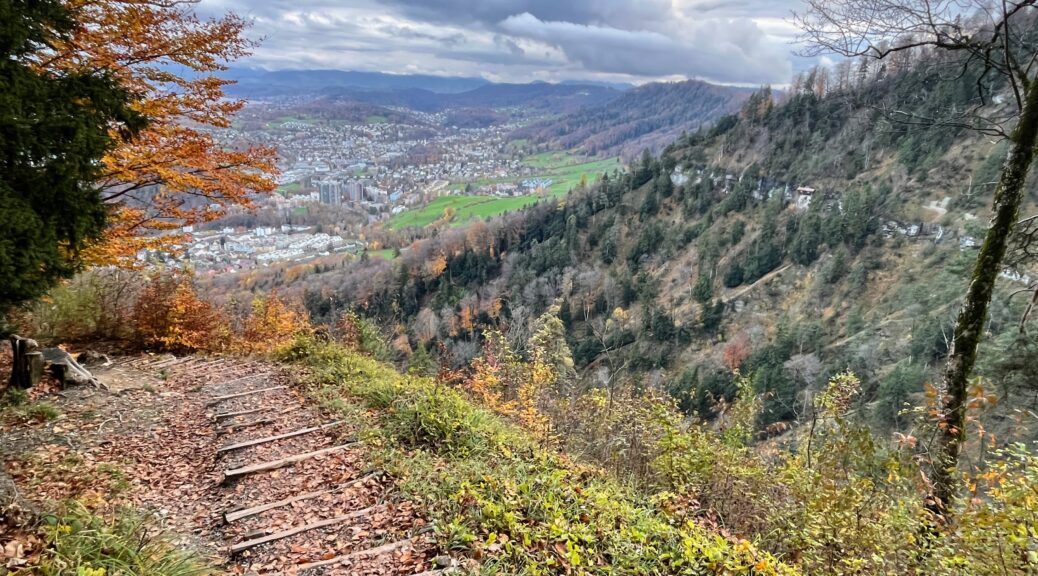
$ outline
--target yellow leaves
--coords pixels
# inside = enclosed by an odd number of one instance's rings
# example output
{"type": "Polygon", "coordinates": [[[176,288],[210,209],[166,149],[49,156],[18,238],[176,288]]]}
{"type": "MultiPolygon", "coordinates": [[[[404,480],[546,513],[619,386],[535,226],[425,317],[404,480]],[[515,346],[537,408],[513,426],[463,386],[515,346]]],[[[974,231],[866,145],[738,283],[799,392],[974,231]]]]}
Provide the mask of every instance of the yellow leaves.
{"type": "Polygon", "coordinates": [[[425,277],[430,280],[434,280],[440,277],[447,268],[447,259],[443,254],[439,254],[424,263],[423,270],[425,277]]]}
{"type": "Polygon", "coordinates": [[[256,353],[269,352],[288,343],[300,335],[309,334],[312,330],[309,319],[305,314],[290,307],[275,292],[266,297],[255,299],[252,304],[251,311],[246,320],[242,336],[235,346],[245,352],[256,353]]]}
{"type": "Polygon", "coordinates": [[[216,351],[225,348],[228,343],[227,321],[217,309],[197,295],[189,275],[179,274],[155,275],[143,289],[134,307],[132,318],[139,338],[145,346],[175,351],[216,351]]]}

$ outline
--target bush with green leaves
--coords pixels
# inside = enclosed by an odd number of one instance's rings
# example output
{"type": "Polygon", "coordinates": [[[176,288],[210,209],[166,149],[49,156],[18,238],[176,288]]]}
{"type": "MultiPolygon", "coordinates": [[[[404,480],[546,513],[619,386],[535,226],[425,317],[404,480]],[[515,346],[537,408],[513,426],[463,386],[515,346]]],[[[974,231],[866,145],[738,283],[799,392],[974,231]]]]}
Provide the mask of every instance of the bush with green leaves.
{"type": "Polygon", "coordinates": [[[47,545],[37,565],[33,567],[33,573],[43,576],[200,576],[219,573],[202,558],[185,549],[168,535],[157,528],[152,520],[138,512],[126,509],[118,511],[109,518],[96,515],[79,505],[69,504],[56,513],[43,518],[42,533],[47,545]]]}

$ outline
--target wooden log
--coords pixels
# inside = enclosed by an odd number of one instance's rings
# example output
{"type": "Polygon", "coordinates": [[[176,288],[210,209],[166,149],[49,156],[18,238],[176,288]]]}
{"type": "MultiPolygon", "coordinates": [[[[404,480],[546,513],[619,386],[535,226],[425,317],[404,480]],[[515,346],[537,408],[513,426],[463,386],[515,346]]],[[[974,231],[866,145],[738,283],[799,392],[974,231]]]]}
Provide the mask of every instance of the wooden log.
{"type": "Polygon", "coordinates": [[[341,425],[344,421],[340,421],[342,420],[319,426],[305,428],[290,432],[241,442],[223,446],[217,448],[216,453],[218,454],[229,451],[263,444],[323,430],[341,425]]]}
{"type": "Polygon", "coordinates": [[[254,395],[287,388],[287,386],[281,385],[266,388],[219,396],[212,398],[208,401],[207,405],[211,406],[227,400],[254,395]]]}
{"type": "Polygon", "coordinates": [[[341,555],[331,559],[301,564],[296,567],[297,571],[302,571],[325,566],[335,565],[349,560],[379,555],[412,545],[411,540],[407,539],[381,545],[374,548],[353,552],[345,555],[341,555]]]}
{"type": "Polygon", "coordinates": [[[259,545],[279,540],[304,532],[343,523],[350,520],[363,516],[369,513],[377,506],[367,508],[332,518],[323,520],[300,526],[266,536],[245,541],[235,544],[230,547],[230,553],[236,554],[259,545]]]}
{"type": "Polygon", "coordinates": [[[27,365],[30,386],[34,386],[40,382],[44,371],[44,358],[42,352],[34,351],[25,354],[25,361],[27,365]]]}
{"type": "Polygon", "coordinates": [[[224,471],[224,480],[259,472],[272,470],[315,457],[321,456],[345,449],[354,446],[357,442],[348,442],[348,443],[325,448],[310,452],[294,455],[280,459],[224,471]]]}
{"type": "Polygon", "coordinates": [[[228,523],[260,514],[264,512],[328,494],[336,493],[350,488],[376,476],[379,472],[373,472],[359,478],[355,479],[333,488],[317,491],[302,494],[281,500],[244,509],[224,513],[224,521],[228,523]]]}
{"type": "Polygon", "coordinates": [[[220,428],[218,432],[225,434],[234,432],[246,428],[265,425],[274,423],[274,420],[266,417],[242,423],[232,423],[220,428]]]}
{"type": "MultiPolygon", "coordinates": [[[[243,423],[237,423],[233,422],[219,425],[220,431],[225,433],[228,432],[232,432],[242,428],[272,423],[275,421],[267,416],[256,420],[243,423]]],[[[276,413],[280,415],[286,414],[301,409],[303,406],[295,405],[276,413]]],[[[269,407],[265,407],[256,410],[257,412],[262,411],[266,411],[270,409],[269,407]]]]}
{"type": "MultiPolygon", "coordinates": [[[[238,378],[222,383],[223,385],[227,385],[258,378],[270,376],[273,374],[271,373],[262,373],[238,378]]],[[[211,377],[218,375],[204,375],[211,377]]]]}
{"type": "Polygon", "coordinates": [[[37,353],[38,346],[37,341],[12,334],[9,338],[12,351],[12,365],[9,384],[14,389],[26,389],[36,385],[42,376],[43,360],[42,355],[29,355],[37,353]],[[39,362],[39,373],[35,380],[33,379],[36,368],[33,363],[39,362]]]}
{"type": "Polygon", "coordinates": [[[212,417],[214,419],[220,419],[240,416],[252,414],[268,410],[271,408],[267,407],[262,407],[260,408],[228,412],[214,414],[212,417]]]}

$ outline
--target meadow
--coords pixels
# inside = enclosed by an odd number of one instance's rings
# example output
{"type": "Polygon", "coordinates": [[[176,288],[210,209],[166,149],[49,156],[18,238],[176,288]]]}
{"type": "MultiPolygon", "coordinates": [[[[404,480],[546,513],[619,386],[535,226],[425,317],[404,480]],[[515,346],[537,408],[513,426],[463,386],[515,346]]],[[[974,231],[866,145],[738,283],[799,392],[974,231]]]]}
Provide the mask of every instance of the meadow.
{"type": "MultiPolygon", "coordinates": [[[[546,178],[552,180],[552,184],[541,194],[532,194],[516,197],[499,197],[475,195],[439,197],[420,209],[405,211],[391,219],[389,226],[395,229],[427,226],[442,218],[449,208],[453,211],[451,226],[460,226],[475,218],[483,219],[496,216],[531,205],[544,198],[561,197],[580,184],[581,180],[586,177],[587,182],[593,182],[603,174],[623,167],[617,158],[587,161],[568,152],[546,152],[531,156],[524,160],[524,164],[537,169],[537,173],[529,178],[546,178]]],[[[456,189],[467,184],[477,186],[516,181],[512,179],[480,179],[467,182],[451,182],[451,188],[456,189]]]]}

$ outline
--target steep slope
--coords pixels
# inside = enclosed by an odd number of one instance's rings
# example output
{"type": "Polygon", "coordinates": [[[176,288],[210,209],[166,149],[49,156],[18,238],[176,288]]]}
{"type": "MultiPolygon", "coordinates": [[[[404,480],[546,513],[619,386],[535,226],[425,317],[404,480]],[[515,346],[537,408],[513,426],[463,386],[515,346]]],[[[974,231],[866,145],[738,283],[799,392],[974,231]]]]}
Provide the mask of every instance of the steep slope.
{"type": "MultiPolygon", "coordinates": [[[[631,170],[571,195],[563,204],[543,203],[523,212],[410,244],[410,236],[396,240],[404,251],[396,261],[374,259],[306,278],[289,288],[304,292],[314,318],[334,318],[338,306],[352,306],[386,323],[409,349],[443,346],[459,365],[478,354],[484,328],[503,329],[517,345],[523,342],[533,318],[558,300],[576,364],[586,386],[638,382],[671,392],[686,411],[710,418],[715,404],[734,398],[733,367],[751,376],[766,405],[758,425],[774,434],[806,417],[811,396],[836,372],[851,367],[863,381],[862,409],[879,430],[906,430],[914,421],[902,412],[906,403],[924,405],[923,389],[947,354],[947,334],[966,282],[985,213],[1004,147],[954,125],[924,130],[891,121],[883,110],[895,109],[923,116],[974,105],[970,73],[951,80],[927,60],[896,75],[881,75],[857,85],[833,86],[825,97],[803,87],[778,106],[765,91],[748,98],[740,112],[667,147],[659,158],[642,157],[631,170]]],[[[1007,296],[1038,277],[1027,262],[1005,273],[982,354],[980,373],[997,384],[1004,399],[1022,398],[1027,358],[1035,359],[1035,338],[1015,329],[1025,302],[1007,296]]],[[[1008,401],[989,416],[1009,427],[1008,401]]],[[[379,237],[392,245],[393,235],[379,237]]]]}
{"type": "Polygon", "coordinates": [[[694,130],[738,109],[742,100],[749,94],[749,90],[719,86],[696,80],[670,83],[652,83],[627,91],[620,97],[597,106],[552,119],[519,131],[516,135],[563,148],[578,147],[591,154],[614,155],[622,154],[630,157],[646,148],[658,150],[676,139],[682,132],[694,130]]]}

